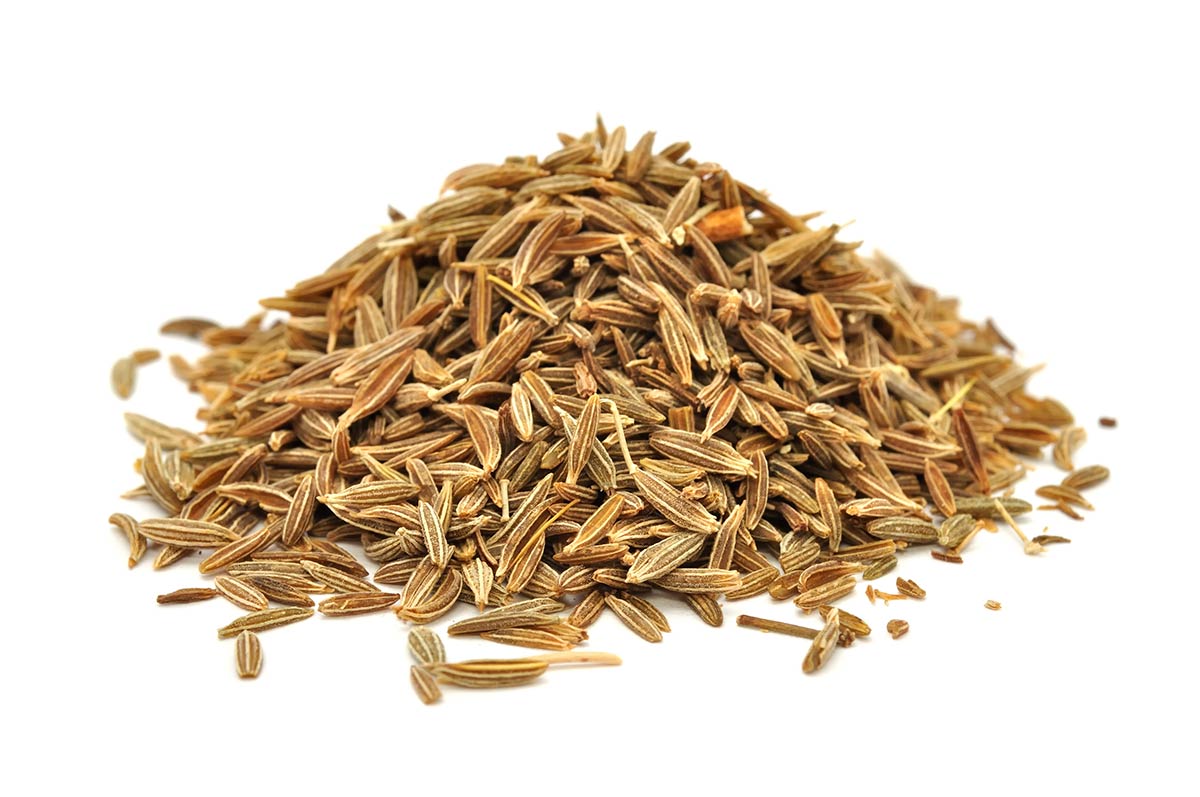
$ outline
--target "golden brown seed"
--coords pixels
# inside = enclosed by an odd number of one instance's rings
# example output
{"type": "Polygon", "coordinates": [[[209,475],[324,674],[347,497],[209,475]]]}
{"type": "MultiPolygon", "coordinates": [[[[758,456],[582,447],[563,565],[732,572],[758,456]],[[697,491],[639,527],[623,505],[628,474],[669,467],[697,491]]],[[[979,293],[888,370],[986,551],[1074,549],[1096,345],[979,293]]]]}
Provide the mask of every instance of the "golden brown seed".
{"type": "Polygon", "coordinates": [[[826,618],[825,626],[813,637],[811,645],[803,661],[802,669],[805,674],[812,674],[819,670],[827,661],[833,650],[837,645],[838,638],[841,631],[839,612],[834,608],[826,618]]]}
{"type": "Polygon", "coordinates": [[[539,659],[528,658],[524,659],[483,659],[433,665],[429,667],[439,683],[471,688],[500,688],[522,685],[536,679],[546,671],[549,662],[539,659]]]}
{"type": "Polygon", "coordinates": [[[429,705],[437,702],[441,699],[442,693],[435,676],[427,667],[413,664],[410,668],[410,682],[416,694],[424,704],[429,705]]]}
{"type": "Polygon", "coordinates": [[[313,616],[313,610],[300,608],[279,608],[251,613],[239,618],[218,631],[218,636],[223,639],[238,636],[243,630],[260,631],[285,625],[303,620],[313,616]]]}
{"type": "Polygon", "coordinates": [[[214,586],[219,593],[232,603],[248,611],[260,611],[268,608],[268,601],[265,595],[255,587],[248,583],[232,576],[220,575],[214,579],[214,586]]]}
{"type": "Polygon", "coordinates": [[[236,642],[236,662],[239,678],[255,678],[259,675],[262,664],[262,656],[261,643],[258,637],[253,631],[245,630],[238,635],[236,642]]]}

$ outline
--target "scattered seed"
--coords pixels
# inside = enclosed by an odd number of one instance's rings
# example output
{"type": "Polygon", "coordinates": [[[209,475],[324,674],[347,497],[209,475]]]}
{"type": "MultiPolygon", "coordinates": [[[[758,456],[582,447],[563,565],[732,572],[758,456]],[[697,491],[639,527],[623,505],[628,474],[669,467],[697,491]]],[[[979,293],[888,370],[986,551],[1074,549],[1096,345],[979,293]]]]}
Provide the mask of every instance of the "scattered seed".
{"type": "Polygon", "coordinates": [[[262,664],[262,656],[261,643],[258,636],[252,631],[244,630],[237,636],[236,645],[236,662],[239,678],[255,678],[259,675],[262,664]]]}

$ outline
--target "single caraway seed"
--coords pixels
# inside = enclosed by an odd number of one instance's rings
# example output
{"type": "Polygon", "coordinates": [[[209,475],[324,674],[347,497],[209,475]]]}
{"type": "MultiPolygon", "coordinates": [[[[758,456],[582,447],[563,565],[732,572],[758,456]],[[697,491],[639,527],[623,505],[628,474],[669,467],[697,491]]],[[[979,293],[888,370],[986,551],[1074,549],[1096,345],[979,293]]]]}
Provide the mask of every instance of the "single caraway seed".
{"type": "Polygon", "coordinates": [[[436,677],[427,666],[413,664],[410,668],[410,682],[419,699],[428,706],[441,700],[442,693],[436,677]]]}
{"type": "Polygon", "coordinates": [[[168,593],[159,595],[156,600],[158,604],[162,605],[191,603],[209,600],[222,594],[217,590],[209,588],[184,588],[168,593]]]}
{"type": "Polygon", "coordinates": [[[215,578],[213,583],[216,590],[232,603],[250,612],[265,610],[268,608],[268,599],[258,588],[236,577],[224,575],[220,575],[215,578]]]}
{"type": "Polygon", "coordinates": [[[313,616],[313,610],[293,607],[253,612],[235,620],[218,631],[218,637],[223,639],[236,636],[245,630],[260,631],[278,627],[300,621],[313,616]]]}
{"type": "Polygon", "coordinates": [[[246,630],[237,635],[236,646],[236,664],[239,678],[255,678],[259,675],[262,664],[262,654],[261,643],[258,636],[252,631],[246,630]]]}
{"type": "Polygon", "coordinates": [[[112,368],[111,375],[112,386],[115,394],[122,399],[127,399],[132,395],[134,388],[137,363],[133,357],[122,357],[115,362],[112,368]]]}
{"type": "Polygon", "coordinates": [[[419,664],[429,665],[443,663],[445,659],[445,651],[441,638],[433,631],[424,627],[416,627],[408,633],[408,647],[410,652],[419,664]]]}
{"type": "Polygon", "coordinates": [[[836,646],[841,629],[839,613],[837,609],[833,609],[826,617],[825,625],[813,638],[810,647],[803,660],[802,669],[805,674],[812,674],[825,665],[836,646]]]}
{"type": "MultiPolygon", "coordinates": [[[[227,638],[323,614],[342,616],[390,610],[409,627],[433,623],[463,603],[470,612],[447,632],[574,655],[589,626],[607,610],[645,639],[659,640],[670,629],[663,607],[682,600],[709,626],[722,624],[721,601],[767,593],[825,619],[803,664],[809,673],[871,629],[833,603],[848,602],[860,579],[882,600],[921,597],[925,590],[901,578],[894,596],[869,585],[895,568],[907,549],[929,545],[941,561],[957,562],[980,528],[1032,512],[1031,504],[1008,495],[1029,468],[1022,459],[1049,451],[1060,465],[1074,466],[1085,434],[1061,402],[1027,393],[1029,375],[996,325],[961,318],[955,302],[911,281],[893,262],[839,239],[841,226],[787,210],[713,161],[692,157],[687,142],[664,143],[598,124],[580,135],[561,134],[552,152],[466,166],[447,176],[441,197],[410,214],[389,210],[385,225],[322,270],[260,300],[260,312],[229,327],[199,318],[169,320],[161,331],[195,338],[208,350],[194,361],[173,355],[170,368],[203,402],[194,431],[126,413],[126,427],[140,443],[131,498],[150,498],[164,516],[140,521],[119,512],[110,521],[127,537],[131,567],[153,547],[155,568],[196,563],[215,588],[164,594],[164,604],[223,596],[251,612],[219,631],[227,638]]],[[[437,700],[437,684],[502,685],[536,679],[550,660],[447,664],[436,640],[418,629],[408,642],[418,663],[410,678],[423,701],[437,700]]],[[[1038,492],[1064,513],[1090,505],[1079,492],[1108,478],[1108,469],[1089,465],[1038,492]]],[[[158,355],[143,349],[114,365],[112,382],[119,396],[132,392],[137,367],[158,355]]],[[[1059,538],[1044,534],[1025,542],[1031,552],[1059,538]]]]}
{"type": "Polygon", "coordinates": [[[898,639],[909,631],[909,622],[899,619],[892,619],[887,622],[886,629],[893,639],[898,639]]]}
{"type": "Polygon", "coordinates": [[[987,600],[984,605],[987,609],[995,611],[999,611],[1002,607],[1000,602],[993,600],[987,600]]]}

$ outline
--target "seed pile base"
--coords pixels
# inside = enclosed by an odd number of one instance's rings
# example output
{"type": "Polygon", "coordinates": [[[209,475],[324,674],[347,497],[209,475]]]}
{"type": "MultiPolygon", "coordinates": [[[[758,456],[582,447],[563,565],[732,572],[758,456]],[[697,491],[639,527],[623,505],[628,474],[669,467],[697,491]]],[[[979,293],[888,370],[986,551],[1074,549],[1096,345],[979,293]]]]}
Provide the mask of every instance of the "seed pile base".
{"type": "MultiPolygon", "coordinates": [[[[193,364],[173,356],[172,367],[205,401],[200,435],[130,414],[129,429],[146,442],[137,494],[154,499],[169,517],[141,521],[113,515],[131,543],[131,565],[149,548],[162,568],[198,551],[212,585],[159,596],[164,604],[223,597],[248,612],[219,632],[238,639],[241,674],[258,673],[257,632],[322,613],[333,617],[388,610],[411,624],[431,623],[465,602],[481,612],[448,628],[511,645],[566,651],[587,640],[586,628],[606,609],[644,640],[659,641],[670,628],[655,600],[673,593],[710,625],[722,624],[721,602],[762,594],[821,615],[822,627],[796,632],[813,639],[802,669],[812,671],[869,627],[830,605],[895,567],[897,552],[922,545],[955,562],[981,524],[1031,510],[1023,500],[988,497],[1015,484],[1026,473],[1020,459],[1051,445],[1066,464],[1082,439],[1063,405],[1025,392],[1032,370],[1018,365],[997,327],[960,319],[955,302],[911,282],[892,263],[838,238],[839,227],[786,211],[715,163],[690,158],[686,142],[656,149],[652,133],[627,146],[625,130],[598,126],[543,158],[517,157],[452,172],[440,198],[409,219],[400,213],[322,273],[260,303],[265,312],[231,328],[194,318],[171,321],[163,332],[196,336],[212,350],[193,364]]],[[[423,700],[436,699],[436,682],[486,686],[522,682],[545,670],[545,663],[447,665],[443,659],[420,662],[412,679],[423,700]]],[[[1041,494],[1059,507],[1081,504],[1077,489],[1104,477],[1093,470],[1041,494]]],[[[113,376],[124,394],[133,388],[127,362],[113,376]]],[[[907,581],[896,599],[916,595],[907,581]]]]}

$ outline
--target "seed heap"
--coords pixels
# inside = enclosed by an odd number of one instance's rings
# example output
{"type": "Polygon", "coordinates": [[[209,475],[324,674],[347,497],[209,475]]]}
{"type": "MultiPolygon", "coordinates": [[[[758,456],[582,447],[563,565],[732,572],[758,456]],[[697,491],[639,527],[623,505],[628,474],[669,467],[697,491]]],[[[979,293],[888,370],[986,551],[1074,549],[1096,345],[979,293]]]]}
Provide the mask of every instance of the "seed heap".
{"type": "MultiPolygon", "coordinates": [[[[390,222],[325,270],[260,304],[267,311],[231,328],[192,318],[169,322],[164,332],[196,336],[212,350],[193,364],[172,356],[172,367],[205,401],[202,436],[130,413],[129,429],[146,443],[136,495],[154,499],[169,516],[137,523],[124,514],[112,520],[131,540],[131,566],[149,546],[158,568],[203,550],[200,572],[215,577],[211,589],[185,589],[158,598],[165,604],[222,597],[249,612],[219,631],[232,638],[321,614],[343,616],[390,609],[408,623],[428,624],[464,603],[481,613],[451,625],[448,633],[564,652],[587,638],[586,629],[606,608],[643,639],[659,642],[671,628],[654,600],[673,593],[712,626],[723,622],[718,600],[768,593],[824,618],[802,667],[811,672],[869,627],[828,605],[893,568],[905,547],[939,546],[938,558],[955,562],[983,522],[1031,511],[1024,500],[988,497],[1023,477],[1021,459],[1051,445],[1066,463],[1082,440],[1061,403],[1025,392],[1032,369],[1019,367],[996,326],[959,319],[956,303],[910,281],[889,261],[836,238],[840,228],[790,213],[716,164],[688,158],[686,142],[655,150],[653,132],[627,147],[626,132],[598,127],[547,156],[464,167],[447,177],[442,197],[409,218],[393,210],[390,222]],[[372,576],[348,545],[377,566],[372,576]]],[[[437,684],[500,678],[490,663],[461,667],[430,660],[413,671],[422,699],[436,700],[437,684]]],[[[1072,502],[1096,471],[1043,494],[1054,502],[1072,502]]],[[[535,676],[545,664],[499,665],[501,672],[535,676]]],[[[925,594],[907,581],[895,599],[925,594]]]]}

